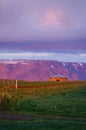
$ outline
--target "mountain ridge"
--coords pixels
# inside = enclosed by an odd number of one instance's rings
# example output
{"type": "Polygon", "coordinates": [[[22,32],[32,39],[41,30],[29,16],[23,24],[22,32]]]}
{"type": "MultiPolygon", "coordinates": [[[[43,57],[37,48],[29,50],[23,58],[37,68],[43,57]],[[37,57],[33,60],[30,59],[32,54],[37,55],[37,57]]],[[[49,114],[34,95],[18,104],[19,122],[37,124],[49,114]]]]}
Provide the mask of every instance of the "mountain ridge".
{"type": "Polygon", "coordinates": [[[49,81],[49,78],[54,75],[59,74],[63,75],[69,79],[67,80],[86,80],[86,63],[82,63],[68,62],[51,61],[41,60],[1,60],[0,63],[0,79],[15,79],[19,80],[34,81],[49,81]]]}

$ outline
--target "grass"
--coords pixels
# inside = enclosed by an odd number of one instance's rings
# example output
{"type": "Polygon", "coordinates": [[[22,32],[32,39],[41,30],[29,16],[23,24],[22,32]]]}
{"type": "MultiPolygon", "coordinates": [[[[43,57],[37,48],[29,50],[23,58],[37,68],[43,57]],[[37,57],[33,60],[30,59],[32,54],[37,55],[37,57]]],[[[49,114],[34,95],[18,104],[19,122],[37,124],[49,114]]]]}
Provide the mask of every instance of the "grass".
{"type": "Polygon", "coordinates": [[[21,113],[34,113],[39,114],[56,115],[71,116],[86,117],[86,109],[85,111],[86,105],[86,82],[29,82],[19,81],[18,83],[21,88],[18,88],[16,91],[15,88],[10,88],[6,86],[4,87],[4,91],[2,87],[1,88],[0,94],[5,93],[9,96],[11,95],[11,101],[12,99],[10,111],[13,111],[21,113]],[[28,86],[28,88],[23,88],[23,86],[28,86]]]}
{"type": "Polygon", "coordinates": [[[34,129],[41,130],[86,130],[86,123],[81,121],[77,122],[78,121],[71,121],[57,120],[53,119],[55,120],[48,120],[44,119],[46,120],[41,119],[43,120],[29,121],[16,121],[18,122],[14,121],[0,121],[0,130],[19,130],[17,129],[22,130],[36,130],[34,129]]]}
{"type": "MultiPolygon", "coordinates": [[[[16,90],[11,83],[9,80],[9,84],[4,83],[1,79],[0,84],[0,96],[4,95],[8,95],[9,100],[11,100],[10,105],[9,111],[15,113],[20,113],[25,114],[23,113],[30,114],[35,114],[53,116],[62,116],[71,117],[86,118],[86,81],[68,82],[30,82],[18,81],[18,86],[21,87],[16,90]]],[[[39,130],[53,130],[51,129],[55,130],[59,129],[60,130],[76,130],[76,129],[80,130],[80,129],[84,130],[86,129],[86,125],[85,122],[79,121],[75,121],[69,120],[71,121],[66,120],[48,119],[45,118],[40,120],[22,122],[18,121],[19,122],[11,121],[0,121],[0,130],[18,130],[16,129],[25,130],[29,129],[32,130],[36,129],[39,130]]],[[[5,82],[8,82],[8,81],[5,80],[5,82]]]]}
{"type": "Polygon", "coordinates": [[[54,82],[48,83],[49,82],[44,82],[44,84],[39,82],[35,83],[28,83],[34,87],[31,88],[19,88],[16,93],[15,96],[16,99],[18,99],[13,105],[12,110],[16,112],[23,113],[33,113],[45,115],[58,115],[69,116],[86,117],[86,109],[85,111],[86,105],[86,82],[70,82],[58,83],[54,82]],[[19,101],[19,105],[18,107],[17,101],[19,101]],[[48,84],[48,88],[47,86],[48,84]],[[40,86],[41,85],[43,86],[40,86]],[[34,84],[34,86],[33,85],[34,84]]]}

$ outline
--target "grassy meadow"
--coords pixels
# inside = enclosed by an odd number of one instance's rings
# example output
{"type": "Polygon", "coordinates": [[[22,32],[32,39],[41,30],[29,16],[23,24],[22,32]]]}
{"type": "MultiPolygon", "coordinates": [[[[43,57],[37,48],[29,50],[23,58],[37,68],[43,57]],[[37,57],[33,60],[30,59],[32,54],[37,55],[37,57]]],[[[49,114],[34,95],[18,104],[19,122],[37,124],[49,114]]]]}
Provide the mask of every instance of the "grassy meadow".
{"type": "Polygon", "coordinates": [[[35,115],[39,115],[43,116],[43,119],[33,121],[29,121],[23,122],[19,121],[16,123],[14,122],[16,121],[5,121],[1,120],[0,123],[0,127],[5,129],[7,125],[8,127],[9,125],[8,129],[10,130],[11,128],[16,130],[20,126],[19,130],[20,129],[21,130],[25,129],[26,130],[29,128],[32,130],[36,129],[40,130],[41,127],[41,130],[55,130],[57,129],[62,130],[66,129],[65,130],[69,129],[72,130],[80,129],[84,130],[86,129],[86,125],[85,122],[78,120],[80,121],[74,120],[69,120],[59,119],[55,118],[58,116],[67,117],[82,118],[86,118],[86,81],[57,82],[30,82],[18,81],[18,87],[19,88],[15,89],[15,81],[5,80],[6,81],[2,80],[0,82],[0,100],[4,102],[0,102],[0,111],[8,111],[12,113],[16,113],[27,114],[27,115],[31,114],[35,115]],[[53,119],[46,119],[46,116],[49,116],[53,119]],[[34,124],[34,125],[31,124],[35,123],[34,124]]]}
{"type": "Polygon", "coordinates": [[[57,119],[48,120],[40,119],[42,120],[30,121],[2,121],[4,120],[0,121],[0,130],[86,130],[86,123],[82,121],[72,121],[58,120],[60,119],[56,120],[57,119]]]}

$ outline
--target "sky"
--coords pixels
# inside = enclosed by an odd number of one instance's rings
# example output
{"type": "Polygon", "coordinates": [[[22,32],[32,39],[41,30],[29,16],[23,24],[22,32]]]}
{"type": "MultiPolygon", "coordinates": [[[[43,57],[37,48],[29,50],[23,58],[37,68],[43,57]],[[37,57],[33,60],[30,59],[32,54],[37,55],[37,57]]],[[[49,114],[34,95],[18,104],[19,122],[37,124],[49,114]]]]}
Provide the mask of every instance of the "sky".
{"type": "Polygon", "coordinates": [[[52,60],[82,62],[86,62],[86,10],[86,0],[0,0],[0,59],[37,59],[52,60]]]}

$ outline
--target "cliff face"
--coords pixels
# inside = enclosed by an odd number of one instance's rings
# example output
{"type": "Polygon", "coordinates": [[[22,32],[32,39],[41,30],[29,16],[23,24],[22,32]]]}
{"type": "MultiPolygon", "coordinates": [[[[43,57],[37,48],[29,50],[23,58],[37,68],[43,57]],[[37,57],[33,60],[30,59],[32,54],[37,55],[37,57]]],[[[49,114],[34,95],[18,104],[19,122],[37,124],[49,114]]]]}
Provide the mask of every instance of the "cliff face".
{"type": "Polygon", "coordinates": [[[0,61],[0,79],[16,79],[20,80],[35,81],[45,81],[49,80],[49,77],[54,75],[59,74],[66,76],[69,80],[86,80],[86,63],[69,63],[65,62],[51,61],[34,60],[30,61],[11,61],[3,60],[5,61],[0,61]]]}

